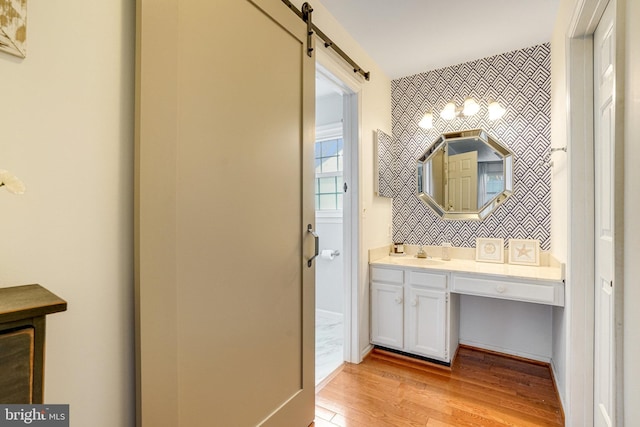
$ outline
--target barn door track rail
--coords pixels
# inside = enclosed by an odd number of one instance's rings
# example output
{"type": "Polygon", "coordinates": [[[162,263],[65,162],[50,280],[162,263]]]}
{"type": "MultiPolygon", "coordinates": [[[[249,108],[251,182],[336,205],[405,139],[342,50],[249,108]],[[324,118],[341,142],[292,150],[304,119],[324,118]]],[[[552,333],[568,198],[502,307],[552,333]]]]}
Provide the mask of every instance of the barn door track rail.
{"type": "Polygon", "coordinates": [[[370,72],[365,71],[354,61],[338,46],[312,22],[312,15],[313,9],[309,3],[305,2],[300,10],[288,0],[282,0],[282,2],[299,16],[307,25],[307,52],[308,56],[312,57],[314,48],[313,45],[313,36],[314,32],[324,43],[325,48],[331,48],[345,61],[353,68],[354,73],[357,73],[361,75],[368,81],[370,80],[370,72]]]}

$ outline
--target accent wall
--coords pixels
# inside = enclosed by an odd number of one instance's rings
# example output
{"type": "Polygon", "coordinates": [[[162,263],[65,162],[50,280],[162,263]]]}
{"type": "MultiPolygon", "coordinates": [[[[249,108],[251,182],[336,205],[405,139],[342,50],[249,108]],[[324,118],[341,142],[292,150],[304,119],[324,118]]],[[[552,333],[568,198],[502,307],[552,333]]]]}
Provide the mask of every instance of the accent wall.
{"type": "Polygon", "coordinates": [[[508,239],[539,239],[543,250],[550,250],[551,209],[550,96],[550,43],[535,46],[453,66],[392,80],[392,126],[394,149],[393,214],[393,240],[410,244],[438,245],[446,241],[461,247],[475,247],[476,237],[494,237],[508,239]],[[441,133],[479,128],[483,129],[514,152],[514,194],[482,221],[443,220],[417,198],[416,161],[441,133]],[[475,116],[443,120],[438,114],[448,102],[454,101],[459,107],[468,96],[474,98],[482,107],[475,116]],[[495,121],[488,121],[487,104],[490,100],[497,100],[507,109],[503,117],[495,121]],[[419,127],[418,123],[427,110],[434,110],[433,128],[426,130],[419,127]]]}

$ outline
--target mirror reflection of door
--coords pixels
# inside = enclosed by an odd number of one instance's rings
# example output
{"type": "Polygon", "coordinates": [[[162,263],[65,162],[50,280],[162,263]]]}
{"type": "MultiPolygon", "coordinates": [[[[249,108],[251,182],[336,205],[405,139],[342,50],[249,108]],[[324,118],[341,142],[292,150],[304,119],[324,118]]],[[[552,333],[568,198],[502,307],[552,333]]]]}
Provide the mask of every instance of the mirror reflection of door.
{"type": "Polygon", "coordinates": [[[477,198],[478,190],[478,182],[477,151],[469,151],[471,152],[448,156],[448,177],[447,181],[448,187],[448,191],[446,204],[449,211],[462,212],[476,211],[478,204],[477,198]]]}
{"type": "Polygon", "coordinates": [[[433,196],[435,200],[442,201],[446,199],[445,195],[447,192],[445,178],[446,161],[447,157],[446,152],[446,145],[441,149],[436,152],[430,162],[426,163],[427,169],[425,176],[427,182],[426,191],[433,196]]]}

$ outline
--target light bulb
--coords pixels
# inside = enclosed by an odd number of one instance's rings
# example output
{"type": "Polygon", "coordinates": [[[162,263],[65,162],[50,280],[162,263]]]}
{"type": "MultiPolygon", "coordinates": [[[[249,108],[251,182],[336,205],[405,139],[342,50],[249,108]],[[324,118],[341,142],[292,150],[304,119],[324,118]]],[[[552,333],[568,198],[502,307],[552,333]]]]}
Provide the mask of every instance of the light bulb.
{"type": "Polygon", "coordinates": [[[423,117],[418,124],[421,128],[429,129],[433,127],[433,115],[431,111],[425,113],[423,117]]]}
{"type": "Polygon", "coordinates": [[[494,101],[489,103],[488,108],[489,116],[489,120],[496,120],[502,117],[506,111],[505,108],[502,107],[498,101],[494,101]]]}
{"type": "Polygon", "coordinates": [[[466,117],[471,116],[477,113],[480,109],[480,107],[478,103],[472,98],[467,98],[464,102],[463,113],[466,117]]]}
{"type": "Polygon", "coordinates": [[[445,106],[441,112],[440,115],[443,119],[450,120],[454,119],[456,116],[456,107],[455,103],[451,102],[450,102],[445,105],[445,106]]]}

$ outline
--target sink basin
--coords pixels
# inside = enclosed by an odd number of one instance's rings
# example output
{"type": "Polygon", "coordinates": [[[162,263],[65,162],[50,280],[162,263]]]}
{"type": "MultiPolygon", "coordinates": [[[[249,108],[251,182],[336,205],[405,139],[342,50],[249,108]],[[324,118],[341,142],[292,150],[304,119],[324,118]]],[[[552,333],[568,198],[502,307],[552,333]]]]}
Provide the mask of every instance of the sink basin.
{"type": "Polygon", "coordinates": [[[429,258],[415,258],[413,259],[417,265],[442,265],[444,262],[440,260],[429,258]]]}
{"type": "Polygon", "coordinates": [[[418,258],[414,255],[407,255],[405,256],[390,256],[386,259],[389,264],[420,267],[436,266],[440,266],[445,265],[445,261],[444,261],[439,258],[418,258]]]}

